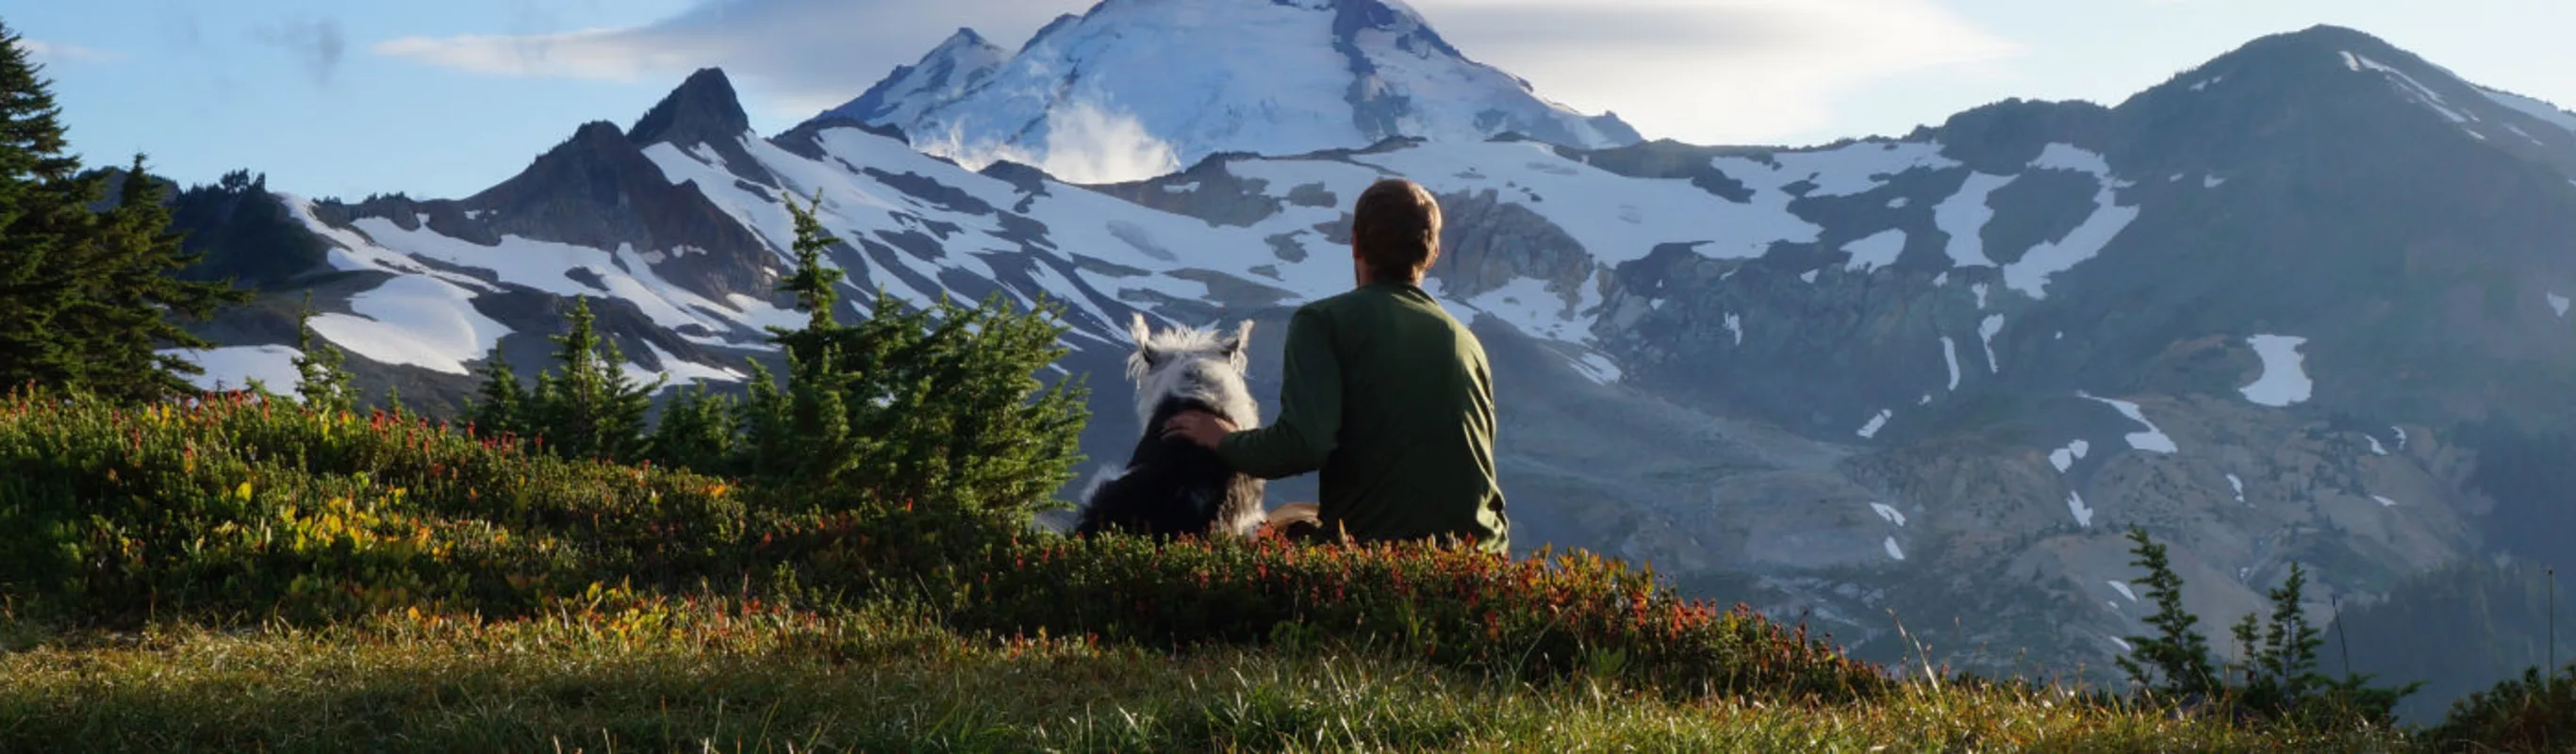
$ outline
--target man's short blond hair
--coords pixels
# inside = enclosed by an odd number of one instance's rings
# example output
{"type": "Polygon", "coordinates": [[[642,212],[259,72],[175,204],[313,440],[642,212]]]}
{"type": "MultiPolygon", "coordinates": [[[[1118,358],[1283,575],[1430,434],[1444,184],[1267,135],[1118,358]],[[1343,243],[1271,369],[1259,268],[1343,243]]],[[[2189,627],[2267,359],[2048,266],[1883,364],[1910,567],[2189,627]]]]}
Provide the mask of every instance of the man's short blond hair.
{"type": "Polygon", "coordinates": [[[1373,275],[1380,278],[1408,279],[1417,277],[1428,270],[1439,254],[1439,242],[1443,220],[1437,201],[1426,189],[1409,180],[1391,178],[1378,181],[1362,192],[1355,203],[1352,236],[1356,251],[1373,275]]]}

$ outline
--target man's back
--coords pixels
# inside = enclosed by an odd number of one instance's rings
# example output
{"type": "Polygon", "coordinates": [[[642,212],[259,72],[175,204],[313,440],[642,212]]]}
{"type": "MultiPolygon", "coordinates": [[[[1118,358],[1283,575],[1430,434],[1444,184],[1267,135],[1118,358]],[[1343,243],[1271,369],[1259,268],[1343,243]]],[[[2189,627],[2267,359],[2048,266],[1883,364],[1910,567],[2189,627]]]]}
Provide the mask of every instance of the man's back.
{"type": "Polygon", "coordinates": [[[1270,427],[1228,437],[1218,448],[1233,468],[1259,476],[1277,478],[1320,468],[1319,515],[1327,530],[1338,527],[1365,541],[1443,536],[1474,538],[1484,550],[1500,552],[1507,547],[1508,526],[1493,457],[1495,418],[1489,367],[1477,338],[1418,287],[1406,282],[1380,281],[1301,307],[1289,323],[1280,415],[1270,427]]]}

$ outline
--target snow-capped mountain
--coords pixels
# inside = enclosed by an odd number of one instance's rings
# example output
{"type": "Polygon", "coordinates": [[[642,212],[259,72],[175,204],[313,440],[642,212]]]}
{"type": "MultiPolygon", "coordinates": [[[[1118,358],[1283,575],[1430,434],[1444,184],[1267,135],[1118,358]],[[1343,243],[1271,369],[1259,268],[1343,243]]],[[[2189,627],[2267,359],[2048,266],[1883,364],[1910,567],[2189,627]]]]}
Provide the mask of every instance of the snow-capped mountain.
{"type": "Polygon", "coordinates": [[[899,128],[924,150],[976,165],[1000,158],[1036,165],[1073,180],[1091,182],[1151,177],[1224,151],[1284,155],[1368,146],[1396,136],[1460,142],[1513,132],[1552,143],[1591,148],[1634,144],[1640,136],[1613,114],[1586,116],[1538,96],[1527,82],[1467,58],[1400,0],[1105,0],[1082,16],[1059,18],[1010,55],[964,30],[911,66],[902,67],[862,97],[825,114],[899,128]]]}
{"type": "MultiPolygon", "coordinates": [[[[1269,156],[1229,151],[1147,180],[1080,186],[1012,161],[969,170],[876,123],[829,115],[768,138],[752,131],[721,72],[700,71],[629,128],[593,122],[495,188],[458,201],[383,197],[356,204],[288,198],[289,209],[333,247],[327,262],[222,323],[209,380],[289,373],[292,301],[309,289],[327,313],[316,329],[355,356],[364,386],[434,406],[472,390],[471,368],[493,357],[541,369],[568,295],[587,296],[637,370],[738,386],[744,358],[772,359],[759,326],[798,320],[769,288],[789,257],[788,196],[817,199],[853,292],[1054,299],[1069,305],[1068,372],[1090,373],[1096,408],[1083,443],[1096,461],[1116,461],[1137,433],[1117,371],[1129,312],[1190,324],[1255,318],[1254,389],[1271,397],[1284,318],[1298,304],[1348,288],[1347,206],[1380,175],[1414,177],[1438,194],[1450,223],[1429,286],[1486,340],[1502,405],[1498,460],[1520,542],[1581,546],[1646,561],[1690,590],[1820,622],[1865,653],[1900,654],[1887,611],[1962,665],[2004,670],[2023,660],[2101,663],[2152,608],[2135,602],[2122,529],[2141,524],[2171,544],[2193,608],[2216,625],[2252,607],[2293,560],[2311,566],[2316,599],[2363,600],[2401,575],[2488,553],[2506,494],[2472,482],[2481,451],[2576,421],[2563,387],[2576,379],[2576,114],[2479,87],[2360,32],[2324,27],[2262,39],[2113,106],[2007,100],[1898,137],[1783,150],[1645,143],[1595,149],[1474,133],[1269,156]]],[[[1051,44],[1191,23],[1186,4],[1116,0],[1040,35],[987,83],[1051,44]]],[[[953,66],[882,91],[933,91],[978,69],[953,66]]],[[[1278,4],[1284,20],[1349,7],[1278,4]]],[[[1275,501],[1311,495],[1311,481],[1273,486],[1275,501]]]]}

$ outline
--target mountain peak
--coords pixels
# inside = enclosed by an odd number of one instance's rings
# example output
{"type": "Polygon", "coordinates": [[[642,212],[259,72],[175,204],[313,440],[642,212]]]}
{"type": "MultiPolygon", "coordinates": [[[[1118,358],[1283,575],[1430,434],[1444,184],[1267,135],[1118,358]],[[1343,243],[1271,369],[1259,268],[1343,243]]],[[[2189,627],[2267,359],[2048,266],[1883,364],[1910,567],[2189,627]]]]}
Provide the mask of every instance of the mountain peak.
{"type": "Polygon", "coordinates": [[[1080,183],[1139,180],[1221,152],[1285,155],[1362,148],[1395,137],[1478,142],[1507,132],[1568,146],[1592,148],[1635,143],[1640,135],[1613,115],[1585,115],[1536,95],[1527,81],[1470,59],[1435,32],[1418,10],[1400,0],[1104,0],[1079,16],[1063,16],[1048,24],[1015,54],[985,45],[944,44],[915,65],[902,67],[856,100],[826,113],[901,128],[924,150],[972,164],[1015,158],[1080,183]]]}
{"type": "Polygon", "coordinates": [[[750,130],[749,122],[735,89],[720,68],[699,69],[638,120],[627,136],[638,145],[666,142],[678,144],[706,143],[711,144],[731,142],[750,130]]]}
{"type": "Polygon", "coordinates": [[[850,102],[822,113],[819,118],[840,118],[902,129],[923,103],[964,96],[968,89],[985,81],[1010,55],[1009,51],[993,44],[971,28],[961,28],[913,64],[896,67],[890,74],[850,102]]]}

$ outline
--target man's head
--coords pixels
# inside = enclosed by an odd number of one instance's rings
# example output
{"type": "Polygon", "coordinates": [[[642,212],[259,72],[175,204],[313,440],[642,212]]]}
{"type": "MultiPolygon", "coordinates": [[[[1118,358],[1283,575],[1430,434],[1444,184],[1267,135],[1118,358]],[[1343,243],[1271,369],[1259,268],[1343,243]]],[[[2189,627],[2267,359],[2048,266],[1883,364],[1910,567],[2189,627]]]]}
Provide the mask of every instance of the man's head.
{"type": "Polygon", "coordinates": [[[1360,194],[1355,205],[1352,232],[1352,243],[1359,281],[1364,284],[1382,279],[1418,282],[1438,256],[1442,219],[1440,207],[1428,191],[1411,181],[1391,178],[1378,181],[1360,194]]]}

